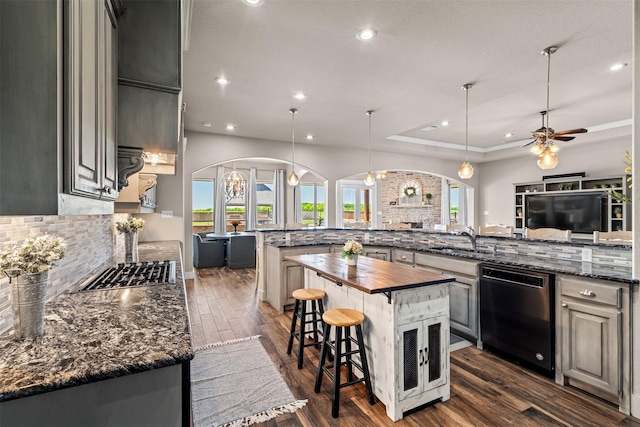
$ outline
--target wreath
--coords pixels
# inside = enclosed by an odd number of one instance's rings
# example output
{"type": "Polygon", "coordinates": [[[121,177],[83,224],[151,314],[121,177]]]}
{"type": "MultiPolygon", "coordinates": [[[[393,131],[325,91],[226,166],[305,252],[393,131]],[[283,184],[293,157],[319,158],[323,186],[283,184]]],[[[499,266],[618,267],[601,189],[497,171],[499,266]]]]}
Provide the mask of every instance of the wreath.
{"type": "Polygon", "coordinates": [[[415,196],[417,193],[417,188],[413,186],[407,186],[409,187],[405,187],[403,191],[405,195],[406,196],[410,198],[415,196]]]}

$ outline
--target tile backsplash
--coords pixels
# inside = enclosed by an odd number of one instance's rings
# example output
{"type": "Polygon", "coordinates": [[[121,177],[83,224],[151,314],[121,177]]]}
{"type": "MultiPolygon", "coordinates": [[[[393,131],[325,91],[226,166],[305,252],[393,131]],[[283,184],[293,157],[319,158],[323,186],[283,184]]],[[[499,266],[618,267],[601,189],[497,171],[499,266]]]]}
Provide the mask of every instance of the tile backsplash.
{"type": "MultiPolygon", "coordinates": [[[[47,289],[47,300],[76,287],[91,275],[113,262],[114,254],[118,253],[123,245],[122,239],[117,239],[113,225],[116,220],[122,220],[121,215],[110,215],[39,216],[6,216],[0,217],[0,247],[16,244],[21,245],[25,238],[45,234],[63,237],[67,244],[66,256],[49,272],[49,281],[47,289]]],[[[1,277],[0,282],[0,334],[12,328],[13,318],[11,306],[11,286],[7,277],[1,277]]]]}

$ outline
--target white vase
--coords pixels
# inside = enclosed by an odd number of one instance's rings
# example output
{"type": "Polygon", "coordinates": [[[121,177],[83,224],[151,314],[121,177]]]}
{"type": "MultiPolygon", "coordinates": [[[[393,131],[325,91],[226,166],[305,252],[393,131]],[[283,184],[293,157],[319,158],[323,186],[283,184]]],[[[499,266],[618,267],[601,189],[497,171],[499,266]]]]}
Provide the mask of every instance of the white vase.
{"type": "Polygon", "coordinates": [[[358,256],[359,255],[355,254],[350,257],[347,257],[347,262],[349,266],[356,266],[357,264],[358,256]]]}
{"type": "Polygon", "coordinates": [[[14,339],[20,339],[41,336],[43,335],[45,299],[46,295],[46,288],[48,280],[48,271],[29,275],[22,275],[11,279],[12,305],[13,311],[14,339]]]}
{"type": "Polygon", "coordinates": [[[125,263],[133,263],[138,262],[139,258],[138,253],[138,236],[136,232],[132,233],[124,233],[125,245],[125,263]]]}

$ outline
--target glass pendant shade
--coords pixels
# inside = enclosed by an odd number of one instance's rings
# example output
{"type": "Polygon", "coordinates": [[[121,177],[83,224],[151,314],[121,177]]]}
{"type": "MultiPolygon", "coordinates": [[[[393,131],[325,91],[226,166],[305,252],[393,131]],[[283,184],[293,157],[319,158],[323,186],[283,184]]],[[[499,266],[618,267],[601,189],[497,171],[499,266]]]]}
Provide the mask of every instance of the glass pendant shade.
{"type": "Polygon", "coordinates": [[[287,180],[289,185],[292,186],[296,186],[299,182],[299,178],[296,173],[292,171],[287,180]]]}
{"type": "Polygon", "coordinates": [[[547,147],[538,158],[537,163],[538,167],[542,169],[552,169],[556,167],[558,163],[558,155],[548,148],[547,147]]]}
{"type": "Polygon", "coordinates": [[[368,172],[365,177],[364,180],[364,184],[367,186],[372,186],[374,185],[376,180],[374,174],[373,174],[370,172],[368,172]]]}
{"type": "Polygon", "coordinates": [[[530,148],[530,152],[533,154],[538,155],[542,154],[543,150],[544,150],[543,145],[538,142],[537,142],[530,148]]]}
{"type": "Polygon", "coordinates": [[[462,165],[461,165],[459,169],[458,174],[461,179],[470,179],[473,175],[474,170],[472,166],[468,161],[464,161],[462,165]]]}

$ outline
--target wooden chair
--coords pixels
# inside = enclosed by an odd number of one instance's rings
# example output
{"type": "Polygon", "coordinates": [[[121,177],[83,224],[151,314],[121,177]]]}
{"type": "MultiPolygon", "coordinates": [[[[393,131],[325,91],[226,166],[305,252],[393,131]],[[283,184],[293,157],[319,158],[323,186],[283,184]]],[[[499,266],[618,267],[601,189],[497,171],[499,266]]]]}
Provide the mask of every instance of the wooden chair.
{"type": "Polygon", "coordinates": [[[285,229],[296,229],[307,228],[308,226],[307,224],[303,223],[286,223],[285,225],[285,229]]]}
{"type": "Polygon", "coordinates": [[[260,224],[256,224],[254,228],[257,229],[280,229],[283,227],[279,224],[271,223],[264,223],[260,224]]]}
{"type": "Polygon", "coordinates": [[[621,231],[605,232],[593,231],[593,242],[596,243],[622,244],[632,244],[633,240],[632,233],[631,231],[621,231]]]}
{"type": "Polygon", "coordinates": [[[543,228],[533,229],[525,228],[524,233],[524,238],[537,239],[547,240],[570,241],[571,239],[571,230],[564,230],[552,228],[543,228]]]}
{"type": "Polygon", "coordinates": [[[509,226],[493,225],[495,226],[480,226],[478,231],[478,235],[495,235],[509,237],[513,237],[513,227],[509,226]]]}
{"type": "Polygon", "coordinates": [[[470,231],[468,226],[463,224],[454,224],[452,225],[446,225],[446,227],[445,231],[449,232],[456,231],[465,231],[469,232],[470,231]]]}
{"type": "Polygon", "coordinates": [[[369,223],[367,222],[345,222],[344,225],[345,228],[367,228],[369,227],[369,223]]]}
{"type": "Polygon", "coordinates": [[[396,230],[399,229],[409,229],[411,228],[411,224],[405,223],[387,223],[385,224],[384,225],[384,229],[396,230]]]}

